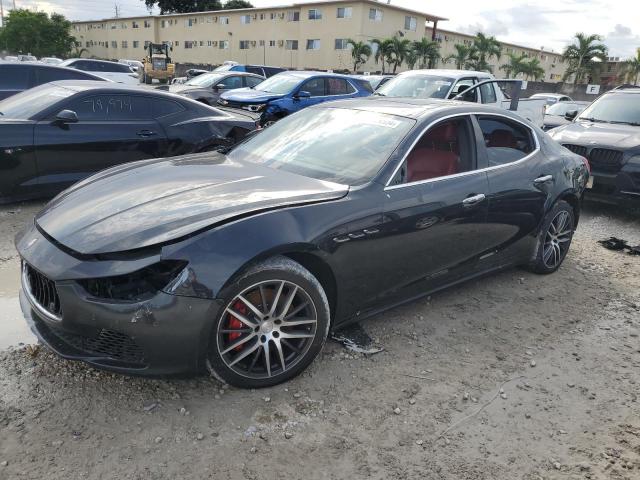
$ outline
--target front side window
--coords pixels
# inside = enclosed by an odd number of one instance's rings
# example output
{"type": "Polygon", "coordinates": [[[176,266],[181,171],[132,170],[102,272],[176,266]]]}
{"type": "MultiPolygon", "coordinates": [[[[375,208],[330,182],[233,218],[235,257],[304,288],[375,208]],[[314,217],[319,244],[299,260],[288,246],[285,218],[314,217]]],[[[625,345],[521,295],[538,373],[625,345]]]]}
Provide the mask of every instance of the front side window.
{"type": "Polygon", "coordinates": [[[325,96],[325,78],[315,78],[307,81],[301,86],[300,91],[304,91],[308,92],[312,97],[325,96]]]}
{"type": "Polygon", "coordinates": [[[242,77],[238,76],[231,76],[223,79],[218,85],[221,89],[229,90],[232,89],[242,88],[242,77]]]}
{"type": "Polygon", "coordinates": [[[522,159],[535,150],[535,144],[531,130],[518,122],[508,119],[500,117],[484,116],[477,116],[478,122],[482,131],[488,157],[488,167],[507,164],[522,159]]]}
{"type": "Polygon", "coordinates": [[[308,39],[307,42],[306,49],[309,50],[319,50],[320,48],[320,40],[318,39],[308,39]]]}
{"type": "Polygon", "coordinates": [[[415,124],[415,120],[408,118],[374,112],[334,108],[309,108],[284,118],[234,149],[228,156],[233,160],[240,160],[321,180],[351,185],[359,185],[371,180],[385,164],[391,154],[415,124]],[[332,155],[331,152],[340,152],[340,155],[332,155]],[[343,127],[350,124],[350,128],[343,127]]]}
{"type": "Polygon", "coordinates": [[[403,165],[394,180],[393,184],[410,183],[439,178],[470,171],[475,169],[475,143],[473,139],[473,131],[469,118],[465,116],[445,121],[430,128],[418,141],[407,156],[403,165]]]}
{"type": "MultiPolygon", "coordinates": [[[[457,82],[448,97],[451,99],[464,92],[477,83],[475,79],[469,78],[465,78],[467,79],[462,79],[457,82]]],[[[461,100],[471,102],[478,102],[478,96],[477,89],[474,89],[462,96],[461,100]]]]}

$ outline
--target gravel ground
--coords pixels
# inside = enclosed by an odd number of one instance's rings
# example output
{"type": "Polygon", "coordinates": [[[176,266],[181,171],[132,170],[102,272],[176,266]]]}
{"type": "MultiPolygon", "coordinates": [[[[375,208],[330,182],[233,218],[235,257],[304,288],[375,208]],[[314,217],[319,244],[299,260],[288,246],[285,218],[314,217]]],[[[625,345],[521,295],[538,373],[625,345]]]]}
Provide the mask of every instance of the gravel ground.
{"type": "MultiPolygon", "coordinates": [[[[640,479],[640,258],[606,250],[595,241],[613,235],[640,244],[640,216],[599,205],[587,205],[571,250],[562,268],[552,276],[539,276],[514,269],[384,313],[363,324],[385,351],[369,357],[350,353],[332,341],[304,375],[284,385],[256,392],[228,388],[207,377],[173,380],[132,378],[101,372],[77,363],[65,362],[39,347],[13,348],[0,353],[0,479],[112,479],[218,478],[223,479],[488,479],[640,479]]],[[[12,245],[13,234],[40,207],[38,203],[0,210],[0,275],[5,285],[15,276],[17,260],[12,245]]]]}

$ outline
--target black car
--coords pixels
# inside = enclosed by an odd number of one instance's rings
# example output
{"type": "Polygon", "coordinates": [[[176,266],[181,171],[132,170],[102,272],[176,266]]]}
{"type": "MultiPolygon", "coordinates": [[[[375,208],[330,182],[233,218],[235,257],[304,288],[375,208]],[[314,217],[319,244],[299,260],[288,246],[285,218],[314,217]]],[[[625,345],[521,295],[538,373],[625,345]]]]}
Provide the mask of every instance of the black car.
{"type": "Polygon", "coordinates": [[[15,241],[23,263],[21,304],[32,329],[41,340],[65,358],[82,360],[103,368],[128,373],[154,374],[192,371],[208,367],[216,377],[242,387],[264,387],[284,381],[303,371],[320,351],[329,332],[403,302],[512,265],[526,265],[538,274],[555,272],[567,254],[580,214],[580,198],[589,175],[584,160],[556,144],[543,132],[515,115],[497,108],[435,100],[378,98],[321,103],[292,115],[246,139],[225,156],[218,152],[143,162],[106,170],[72,187],[50,203],[15,241]]]}
{"type": "Polygon", "coordinates": [[[638,205],[640,201],[640,88],[622,88],[605,93],[575,118],[572,123],[557,128],[549,132],[552,137],[571,151],[589,159],[592,171],[592,180],[587,191],[588,196],[594,199],[631,205],[638,205]]]}
{"type": "Polygon", "coordinates": [[[4,62],[0,61],[0,100],[37,86],[54,81],[65,80],[82,80],[107,81],[97,76],[70,68],[53,66],[44,64],[28,63],[4,62]]]}
{"type": "Polygon", "coordinates": [[[169,91],[211,105],[216,105],[221,94],[230,90],[246,87],[252,88],[264,81],[264,77],[254,74],[242,72],[212,72],[195,77],[183,84],[177,84],[169,86],[169,91]]]}
{"type": "Polygon", "coordinates": [[[127,87],[111,82],[63,81],[46,84],[0,101],[0,202],[52,195],[94,172],[118,164],[145,159],[178,155],[209,150],[236,142],[255,127],[255,121],[247,115],[228,113],[189,99],[164,92],[127,87]]]}
{"type": "Polygon", "coordinates": [[[580,102],[574,101],[570,102],[566,101],[562,101],[549,106],[546,108],[543,121],[542,129],[547,131],[557,127],[571,123],[573,119],[587,107],[591,102],[580,102]]]}

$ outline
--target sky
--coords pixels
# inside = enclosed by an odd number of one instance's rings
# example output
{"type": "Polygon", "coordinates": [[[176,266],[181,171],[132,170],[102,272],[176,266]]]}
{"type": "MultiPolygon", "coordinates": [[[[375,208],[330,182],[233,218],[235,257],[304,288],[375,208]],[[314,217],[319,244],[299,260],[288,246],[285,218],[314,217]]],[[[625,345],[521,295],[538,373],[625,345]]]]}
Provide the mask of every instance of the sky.
{"type": "MultiPolygon", "coordinates": [[[[526,46],[561,52],[576,32],[595,33],[603,36],[610,52],[610,56],[631,57],[640,45],[640,2],[635,0],[458,0],[454,2],[421,0],[390,0],[394,4],[444,17],[450,19],[438,25],[445,29],[474,34],[479,31],[496,36],[499,40],[526,46]]],[[[143,0],[15,0],[16,8],[35,8],[49,12],[61,13],[71,20],[84,20],[108,18],[114,16],[116,3],[122,16],[132,16],[149,14],[143,0]]],[[[255,7],[262,7],[295,3],[305,3],[305,0],[250,0],[255,7]]],[[[14,0],[1,0],[6,11],[12,7],[14,0]]]]}

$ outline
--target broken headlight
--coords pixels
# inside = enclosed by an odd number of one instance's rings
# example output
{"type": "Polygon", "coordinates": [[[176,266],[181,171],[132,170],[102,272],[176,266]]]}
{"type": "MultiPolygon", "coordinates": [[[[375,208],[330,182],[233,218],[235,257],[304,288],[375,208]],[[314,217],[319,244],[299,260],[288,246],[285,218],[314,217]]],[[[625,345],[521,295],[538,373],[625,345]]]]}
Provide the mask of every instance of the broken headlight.
{"type": "Polygon", "coordinates": [[[165,260],[128,274],[94,279],[81,280],[77,281],[90,295],[96,298],[137,302],[151,298],[173,281],[186,266],[188,262],[173,260],[165,260]]]}

